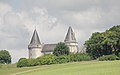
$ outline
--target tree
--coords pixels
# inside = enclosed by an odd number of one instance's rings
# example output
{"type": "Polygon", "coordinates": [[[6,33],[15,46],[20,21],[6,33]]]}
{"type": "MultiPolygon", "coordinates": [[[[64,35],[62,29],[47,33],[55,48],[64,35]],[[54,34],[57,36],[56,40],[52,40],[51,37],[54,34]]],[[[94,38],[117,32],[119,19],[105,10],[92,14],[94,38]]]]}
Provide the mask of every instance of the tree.
{"type": "Polygon", "coordinates": [[[61,42],[57,44],[53,52],[53,54],[57,56],[63,55],[67,55],[71,52],[69,52],[69,47],[65,45],[66,44],[61,42]]]}
{"type": "Polygon", "coordinates": [[[1,50],[0,53],[0,63],[5,64],[10,64],[11,62],[11,56],[8,51],[4,50],[1,50]]]}
{"type": "Polygon", "coordinates": [[[108,30],[106,30],[106,31],[101,33],[97,32],[92,34],[93,35],[89,38],[90,39],[85,42],[86,50],[87,52],[93,56],[93,58],[97,58],[104,55],[108,55],[113,54],[118,55],[118,54],[120,51],[120,25],[116,26],[114,26],[108,30]]]}
{"type": "Polygon", "coordinates": [[[86,47],[85,45],[86,49],[86,52],[92,55],[94,59],[95,58],[100,57],[103,51],[102,50],[103,46],[101,46],[101,43],[104,38],[104,35],[102,35],[98,32],[94,33],[93,33],[91,37],[92,38],[88,38],[90,39],[85,42],[86,47]]]}

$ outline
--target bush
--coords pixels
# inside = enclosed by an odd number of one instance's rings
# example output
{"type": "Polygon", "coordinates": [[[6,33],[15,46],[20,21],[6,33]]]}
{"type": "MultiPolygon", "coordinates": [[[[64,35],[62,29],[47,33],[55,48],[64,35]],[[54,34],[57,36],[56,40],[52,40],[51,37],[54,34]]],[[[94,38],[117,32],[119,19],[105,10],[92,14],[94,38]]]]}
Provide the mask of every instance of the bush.
{"type": "Polygon", "coordinates": [[[43,56],[39,57],[35,59],[32,59],[20,58],[17,64],[17,67],[24,67],[31,66],[44,65],[57,64],[67,63],[70,62],[83,61],[87,61],[91,60],[91,58],[88,54],[84,54],[76,53],[78,54],[74,54],[66,55],[56,56],[52,54],[47,54],[43,56]]]}
{"type": "Polygon", "coordinates": [[[69,57],[71,62],[82,61],[90,61],[91,60],[91,56],[87,54],[75,53],[77,54],[70,54],[69,57]]]}
{"type": "Polygon", "coordinates": [[[39,62],[35,59],[27,59],[28,61],[28,66],[35,66],[39,65],[39,62]]]}
{"type": "Polygon", "coordinates": [[[68,55],[60,55],[62,56],[58,56],[55,60],[55,62],[60,64],[70,62],[70,59],[68,55]]]}
{"type": "Polygon", "coordinates": [[[55,60],[56,56],[55,56],[51,54],[46,54],[46,55],[39,57],[36,59],[38,61],[39,65],[46,65],[55,64],[56,63],[55,60]]]}
{"type": "Polygon", "coordinates": [[[97,59],[100,61],[108,61],[117,60],[119,58],[115,55],[104,55],[106,56],[102,56],[97,59]]]}
{"type": "Polygon", "coordinates": [[[20,58],[18,62],[17,63],[17,67],[27,67],[29,64],[27,59],[25,58],[20,58]]]}

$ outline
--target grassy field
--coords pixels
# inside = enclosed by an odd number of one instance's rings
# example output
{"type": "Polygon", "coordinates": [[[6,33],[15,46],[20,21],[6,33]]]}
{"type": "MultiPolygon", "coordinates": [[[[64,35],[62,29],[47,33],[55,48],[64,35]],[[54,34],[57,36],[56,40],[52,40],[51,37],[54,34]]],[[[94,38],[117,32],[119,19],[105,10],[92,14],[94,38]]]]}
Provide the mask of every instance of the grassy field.
{"type": "Polygon", "coordinates": [[[17,73],[26,71],[31,70],[38,68],[40,68],[40,66],[32,67],[19,68],[16,68],[16,64],[12,64],[11,66],[11,64],[3,65],[0,64],[0,75],[15,75],[17,73]]]}
{"type": "Polygon", "coordinates": [[[0,75],[17,75],[15,74],[20,75],[119,75],[120,73],[120,61],[101,61],[103,62],[95,61],[89,61],[85,62],[78,62],[74,63],[60,64],[53,65],[43,66],[32,67],[26,68],[17,68],[13,65],[11,65],[15,67],[13,67],[0,69],[0,75]]]}

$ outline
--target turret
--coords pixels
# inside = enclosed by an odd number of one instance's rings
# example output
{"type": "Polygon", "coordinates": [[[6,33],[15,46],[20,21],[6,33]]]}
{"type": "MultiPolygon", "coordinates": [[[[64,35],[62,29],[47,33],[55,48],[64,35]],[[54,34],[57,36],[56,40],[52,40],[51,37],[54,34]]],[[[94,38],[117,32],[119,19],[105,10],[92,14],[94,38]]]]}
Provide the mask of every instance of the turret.
{"type": "Polygon", "coordinates": [[[65,43],[69,48],[71,53],[75,53],[78,52],[78,44],[75,37],[75,33],[73,31],[71,27],[69,27],[67,34],[64,41],[65,43]]]}
{"type": "Polygon", "coordinates": [[[41,51],[42,51],[42,47],[41,43],[39,39],[38,33],[37,32],[35,28],[30,44],[28,45],[29,53],[29,58],[36,58],[43,55],[41,51]]]}

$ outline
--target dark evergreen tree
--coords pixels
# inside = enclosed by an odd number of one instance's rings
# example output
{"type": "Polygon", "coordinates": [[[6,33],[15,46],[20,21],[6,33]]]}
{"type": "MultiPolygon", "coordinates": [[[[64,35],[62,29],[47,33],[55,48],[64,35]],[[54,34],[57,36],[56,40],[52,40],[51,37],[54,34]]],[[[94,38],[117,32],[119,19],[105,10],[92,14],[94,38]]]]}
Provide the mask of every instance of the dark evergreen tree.
{"type": "Polygon", "coordinates": [[[69,47],[65,45],[66,44],[61,42],[57,44],[54,50],[53,54],[57,56],[63,55],[67,55],[71,52],[69,52],[69,47]]]}

